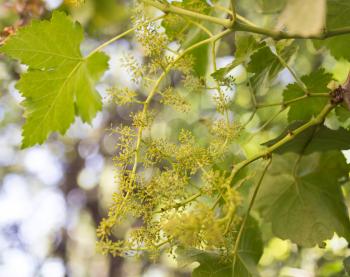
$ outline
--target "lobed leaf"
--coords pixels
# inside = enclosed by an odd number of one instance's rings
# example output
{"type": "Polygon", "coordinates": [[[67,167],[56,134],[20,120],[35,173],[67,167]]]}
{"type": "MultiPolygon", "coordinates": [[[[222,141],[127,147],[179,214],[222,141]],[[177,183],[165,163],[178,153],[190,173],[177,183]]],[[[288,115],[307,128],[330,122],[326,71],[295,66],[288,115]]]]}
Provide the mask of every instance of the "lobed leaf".
{"type": "Polygon", "coordinates": [[[51,132],[58,131],[63,135],[74,121],[75,115],[80,116],[83,121],[90,123],[102,106],[101,97],[95,89],[95,83],[101,76],[108,66],[108,57],[102,53],[97,53],[87,58],[83,58],[80,51],[80,45],[83,39],[83,31],[80,25],[72,21],[70,17],[61,12],[54,12],[50,21],[35,21],[30,25],[21,29],[14,35],[10,37],[0,51],[28,66],[28,72],[23,74],[16,86],[25,99],[22,104],[25,109],[24,115],[27,120],[23,127],[23,139],[22,144],[23,148],[43,143],[51,132]]]}
{"type": "Polygon", "coordinates": [[[15,59],[19,60],[22,63],[27,65],[32,69],[38,69],[45,70],[54,68],[68,64],[80,62],[82,58],[79,47],[81,42],[83,39],[83,32],[82,27],[78,24],[73,22],[68,16],[61,12],[54,12],[50,21],[39,21],[35,20],[29,25],[18,30],[15,35],[11,36],[2,47],[0,51],[15,59]]]}
{"type": "Polygon", "coordinates": [[[283,239],[289,239],[300,246],[311,247],[321,243],[325,240],[332,238],[335,232],[340,236],[345,237],[349,242],[350,236],[350,223],[348,214],[341,188],[341,184],[339,180],[343,181],[348,179],[349,166],[341,152],[337,151],[328,151],[323,153],[318,152],[305,156],[294,153],[274,156],[272,164],[262,183],[261,188],[257,196],[256,207],[261,211],[263,216],[267,221],[272,223],[272,229],[275,235],[283,239]]]}
{"type": "MultiPolygon", "coordinates": [[[[262,47],[251,56],[251,59],[247,66],[247,71],[255,74],[251,79],[252,84],[255,89],[269,87],[271,82],[275,79],[278,73],[283,69],[283,65],[281,63],[279,59],[271,50],[269,46],[265,45],[266,46],[262,47]]],[[[283,60],[288,63],[288,62],[296,52],[297,48],[295,44],[291,44],[285,47],[277,45],[276,49],[278,53],[283,60]]]]}
{"type": "MultiPolygon", "coordinates": [[[[308,120],[319,113],[328,101],[327,97],[308,97],[308,98],[301,100],[291,104],[288,113],[288,118],[289,122],[301,120],[301,121],[308,120]]],[[[324,69],[319,69],[307,75],[300,78],[306,86],[309,93],[324,93],[326,96],[330,91],[327,86],[332,79],[332,75],[330,73],[326,73],[324,69]]],[[[289,84],[283,93],[283,97],[284,101],[288,101],[305,95],[305,93],[301,87],[296,83],[292,83],[294,84],[289,84]]]]}
{"type": "Polygon", "coordinates": [[[245,36],[236,36],[236,46],[235,57],[233,61],[229,64],[228,65],[217,70],[210,75],[218,81],[223,81],[226,75],[233,69],[239,65],[247,61],[252,54],[260,48],[265,46],[265,44],[259,43],[257,42],[253,36],[249,35],[248,36],[244,35],[245,36]]]}

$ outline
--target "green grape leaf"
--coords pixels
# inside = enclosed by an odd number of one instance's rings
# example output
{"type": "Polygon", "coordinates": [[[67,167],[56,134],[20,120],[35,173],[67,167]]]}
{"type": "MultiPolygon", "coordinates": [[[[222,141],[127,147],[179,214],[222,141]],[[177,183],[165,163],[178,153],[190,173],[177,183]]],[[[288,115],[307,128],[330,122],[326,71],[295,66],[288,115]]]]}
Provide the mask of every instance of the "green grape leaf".
{"type": "Polygon", "coordinates": [[[192,277],[232,277],[236,276],[245,277],[259,276],[257,265],[263,252],[263,244],[260,231],[257,223],[254,219],[250,217],[247,222],[241,239],[234,270],[232,267],[233,262],[225,259],[217,253],[213,252],[208,252],[196,249],[188,249],[178,248],[176,251],[178,258],[178,262],[183,265],[194,262],[199,262],[200,264],[192,273],[192,277]]]}
{"type": "Polygon", "coordinates": [[[22,28],[17,31],[16,34],[10,37],[1,48],[1,51],[9,56],[19,60],[33,69],[40,69],[42,70],[55,68],[60,65],[80,62],[82,58],[79,47],[81,42],[83,39],[83,32],[81,26],[78,24],[74,24],[68,16],[61,12],[54,12],[51,21],[34,21],[28,26],[22,28]]]}
{"type": "MultiPolygon", "coordinates": [[[[290,152],[301,153],[305,155],[320,151],[342,150],[346,150],[350,149],[350,131],[340,128],[337,130],[332,130],[323,125],[319,126],[314,126],[309,128],[300,134],[296,136],[293,140],[286,143],[273,152],[280,154],[290,152]]],[[[303,122],[296,121],[291,124],[281,135],[276,138],[265,143],[262,145],[269,146],[274,145],[288,134],[292,134],[294,130],[301,126],[303,122]]]]}
{"type": "Polygon", "coordinates": [[[324,240],[331,239],[335,232],[340,236],[345,237],[349,242],[350,238],[350,223],[348,214],[341,188],[341,183],[348,179],[349,166],[341,152],[337,151],[330,151],[326,152],[318,152],[304,156],[294,153],[273,156],[273,161],[263,181],[255,203],[255,207],[260,210],[265,220],[272,223],[272,230],[275,235],[283,239],[289,239],[300,246],[307,247],[312,247],[318,244],[322,244],[324,240]]]}
{"type": "Polygon", "coordinates": [[[316,35],[320,33],[324,27],[325,23],[326,13],[326,0],[289,0],[284,10],[281,14],[279,18],[279,22],[281,26],[286,26],[289,33],[294,34],[298,34],[306,37],[312,35],[316,35]]]}
{"type": "MultiPolygon", "coordinates": [[[[269,46],[265,45],[253,54],[250,61],[247,66],[247,71],[255,74],[251,79],[252,85],[254,89],[269,87],[270,82],[274,80],[277,75],[283,68],[283,66],[278,58],[271,50],[269,46]]],[[[284,61],[288,62],[295,53],[296,53],[297,49],[296,45],[292,44],[285,47],[281,47],[280,45],[277,45],[277,51],[279,55],[284,61]]]]}
{"type": "MultiPolygon", "coordinates": [[[[308,98],[295,102],[291,104],[288,113],[288,118],[289,122],[301,120],[301,121],[308,120],[319,113],[328,101],[328,97],[308,97],[308,98]]],[[[323,93],[326,95],[331,91],[326,87],[332,79],[332,74],[326,73],[324,69],[319,69],[315,71],[300,78],[306,86],[309,93],[323,93]]],[[[283,93],[283,97],[284,101],[288,101],[305,95],[305,93],[299,85],[295,83],[289,84],[283,93]]]]}
{"type": "MultiPolygon", "coordinates": [[[[349,15],[350,11],[350,1],[344,0],[327,0],[327,8],[326,29],[332,29],[346,27],[350,25],[350,19],[349,15]]],[[[344,58],[350,61],[350,52],[348,51],[348,47],[350,44],[350,35],[341,35],[343,36],[332,37],[322,41],[314,41],[314,45],[318,48],[324,46],[329,49],[331,54],[334,58],[339,59],[344,58]]]]}
{"type": "Polygon", "coordinates": [[[253,36],[249,35],[244,35],[242,36],[236,36],[236,48],[235,57],[233,61],[229,64],[228,65],[217,70],[211,74],[212,77],[218,81],[223,81],[226,75],[234,68],[248,60],[248,59],[255,51],[259,49],[259,47],[263,47],[266,45],[264,44],[258,43],[253,36]]]}
{"type": "Polygon", "coordinates": [[[22,144],[23,148],[43,143],[51,132],[58,131],[63,135],[74,121],[76,115],[80,116],[83,121],[90,123],[102,106],[101,98],[94,87],[95,83],[101,76],[108,66],[108,57],[102,53],[96,53],[86,58],[81,57],[80,46],[83,39],[83,31],[80,25],[72,21],[70,17],[61,12],[54,12],[51,21],[35,21],[30,25],[21,29],[14,35],[10,37],[0,51],[13,58],[17,59],[29,67],[27,72],[23,74],[16,86],[25,99],[23,103],[26,121],[23,127],[23,139],[22,144]]]}

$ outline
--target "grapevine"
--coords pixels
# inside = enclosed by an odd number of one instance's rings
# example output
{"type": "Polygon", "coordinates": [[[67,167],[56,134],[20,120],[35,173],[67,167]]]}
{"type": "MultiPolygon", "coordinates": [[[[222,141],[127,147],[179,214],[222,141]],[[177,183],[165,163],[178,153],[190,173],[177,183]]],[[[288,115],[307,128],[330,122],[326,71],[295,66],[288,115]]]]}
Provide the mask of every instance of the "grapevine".
{"type": "MultiPolygon", "coordinates": [[[[131,28],[113,37],[84,56],[80,53],[80,45],[83,39],[83,28],[64,12],[54,11],[51,20],[35,21],[6,38],[0,51],[28,66],[28,71],[22,74],[17,87],[25,99],[23,103],[25,120],[22,148],[44,143],[52,132],[65,133],[77,117],[89,123],[102,108],[102,99],[94,87],[108,67],[108,56],[101,51],[117,40],[131,36],[142,49],[144,57],[141,62],[131,55],[124,58],[124,66],[132,77],[133,87],[113,87],[107,90],[111,105],[124,106],[131,111],[129,124],[115,124],[111,131],[118,136],[116,155],[113,160],[116,174],[116,190],[108,214],[101,222],[97,230],[97,247],[102,253],[117,256],[148,256],[155,260],[165,251],[178,259],[184,258],[190,263],[197,260],[200,264],[193,272],[193,276],[258,276],[258,264],[263,252],[262,226],[269,225],[273,234],[282,239],[288,239],[302,247],[321,245],[336,234],[350,241],[350,223],[344,191],[341,186],[348,180],[349,168],[341,151],[350,149],[349,112],[350,78],[337,79],[321,65],[299,74],[300,51],[306,51],[310,60],[321,54],[336,60],[350,60],[348,49],[350,33],[350,19],[343,13],[350,12],[350,4],[344,0],[324,0],[326,14],[315,14],[315,26],[308,26],[296,33],[292,31],[295,23],[284,20],[281,28],[254,23],[243,1],[224,1],[184,0],[180,2],[141,0],[135,3],[131,28]],[[192,123],[180,128],[172,126],[167,134],[160,134],[154,128],[166,113],[192,123]],[[235,58],[224,67],[217,64],[223,48],[235,58]],[[286,72],[292,81],[275,90],[281,72],[286,72]],[[118,229],[130,219],[134,226],[127,231],[124,237],[118,237],[118,229]],[[266,130],[273,125],[282,135],[272,139],[266,130]],[[246,73],[243,82],[232,73],[239,68],[246,73]],[[258,138],[259,143],[250,152],[248,144],[258,138]],[[264,113],[270,115],[260,124],[255,124],[264,113]],[[239,97],[244,94],[249,101],[239,104],[239,97]]],[[[74,5],[85,5],[80,1],[68,1],[74,5]]]]}

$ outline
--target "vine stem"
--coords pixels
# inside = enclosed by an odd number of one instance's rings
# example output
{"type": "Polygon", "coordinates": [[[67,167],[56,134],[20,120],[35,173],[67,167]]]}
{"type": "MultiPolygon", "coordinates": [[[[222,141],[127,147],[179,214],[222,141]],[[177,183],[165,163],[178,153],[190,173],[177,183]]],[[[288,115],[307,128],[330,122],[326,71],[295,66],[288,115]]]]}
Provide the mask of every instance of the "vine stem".
{"type": "MultiPolygon", "coordinates": [[[[217,92],[221,101],[224,103],[224,107],[223,111],[227,125],[229,125],[230,124],[229,115],[227,108],[227,104],[225,102],[225,97],[222,91],[219,83],[214,79],[215,83],[215,88],[214,88],[217,92]]],[[[216,41],[214,41],[211,43],[212,57],[213,71],[215,72],[217,69],[217,57],[216,53],[217,49],[216,41]]],[[[227,137],[222,147],[223,148],[225,147],[228,141],[227,137]]]]}
{"type": "Polygon", "coordinates": [[[274,151],[288,142],[294,139],[298,135],[306,130],[311,127],[322,123],[325,118],[328,114],[335,106],[334,104],[328,103],[317,116],[312,119],[292,132],[288,134],[283,138],[277,142],[273,145],[264,150],[241,162],[234,166],[233,170],[232,170],[227,182],[231,184],[234,178],[239,171],[246,166],[255,161],[259,159],[270,155],[274,151]]]}
{"type": "MultiPolygon", "coordinates": [[[[301,101],[310,97],[329,97],[329,94],[321,93],[309,93],[302,96],[289,100],[281,102],[269,103],[263,104],[265,103],[257,103],[254,94],[252,94],[252,100],[254,107],[253,106],[254,109],[251,115],[247,121],[243,125],[243,127],[246,127],[252,120],[257,112],[258,109],[268,108],[270,107],[281,106],[282,109],[275,115],[270,118],[263,126],[262,128],[265,128],[267,124],[268,124],[272,121],[291,104],[301,101]]],[[[249,141],[254,136],[254,134],[249,138],[246,140],[249,141]]],[[[258,130],[261,131],[261,129],[258,130]]]]}
{"type": "Polygon", "coordinates": [[[291,39],[310,39],[323,40],[331,37],[348,34],[350,33],[350,26],[348,26],[331,30],[327,30],[318,34],[308,36],[304,36],[299,34],[291,34],[286,32],[270,30],[265,28],[250,25],[240,22],[237,21],[234,26],[236,31],[241,31],[253,33],[267,36],[273,38],[274,40],[291,39]]]}
{"type": "Polygon", "coordinates": [[[231,20],[227,19],[218,18],[218,17],[211,16],[188,10],[183,8],[168,4],[164,4],[150,0],[142,0],[144,3],[152,6],[166,13],[173,13],[177,14],[191,17],[196,19],[203,20],[217,24],[221,25],[227,28],[231,27],[231,20]]]}
{"type": "Polygon", "coordinates": [[[176,209],[182,207],[183,207],[192,202],[201,196],[202,196],[202,192],[199,192],[189,197],[183,201],[179,203],[177,203],[166,208],[167,209],[161,209],[154,212],[156,213],[162,213],[168,211],[172,209],[176,209]]]}
{"type": "MultiPolygon", "coordinates": [[[[213,6],[215,9],[223,11],[232,16],[233,16],[233,12],[229,9],[225,7],[218,4],[213,4],[213,6]]],[[[249,25],[256,26],[253,22],[249,21],[248,19],[237,13],[237,10],[236,13],[236,18],[241,21],[241,22],[249,25]]]]}
{"type": "Polygon", "coordinates": [[[203,25],[189,18],[186,19],[189,21],[189,22],[197,27],[207,34],[210,37],[214,36],[213,35],[213,33],[207,28],[203,25]]]}
{"type": "MultiPolygon", "coordinates": [[[[169,243],[170,241],[171,243],[172,238],[170,238],[166,240],[155,245],[153,246],[156,248],[158,248],[164,245],[169,243]]],[[[137,247],[139,248],[133,248],[129,250],[131,251],[147,251],[150,249],[142,247],[137,247]]]]}
{"type": "Polygon", "coordinates": [[[329,95],[324,93],[309,93],[311,94],[306,94],[302,96],[286,101],[282,102],[271,103],[263,104],[257,103],[255,107],[260,109],[261,108],[265,108],[275,106],[287,106],[293,103],[306,99],[310,97],[329,97],[329,95]]]}
{"type": "Polygon", "coordinates": [[[137,25],[120,34],[117,35],[104,43],[100,45],[89,53],[85,58],[86,59],[87,59],[107,46],[116,41],[120,39],[133,32],[139,28],[152,22],[154,22],[164,18],[164,15],[160,15],[162,16],[159,16],[150,20],[148,20],[137,25]]]}
{"type": "Polygon", "coordinates": [[[308,95],[309,94],[308,89],[304,82],[300,79],[294,70],[289,66],[288,62],[286,62],[278,52],[276,48],[276,52],[275,54],[276,56],[279,60],[282,65],[288,70],[295,80],[298,85],[303,91],[306,94],[304,95],[308,95]]]}
{"type": "Polygon", "coordinates": [[[163,4],[155,1],[149,0],[141,0],[141,1],[162,11],[165,13],[172,13],[191,17],[198,20],[202,20],[224,26],[232,31],[240,31],[253,33],[262,35],[270,37],[275,40],[290,39],[310,39],[323,40],[331,37],[343,35],[350,33],[350,26],[343,27],[324,31],[317,34],[308,36],[304,36],[299,34],[292,34],[285,32],[272,30],[250,24],[241,20],[238,16],[235,21],[227,19],[220,18],[192,11],[179,7],[169,4],[163,4]]]}
{"type": "Polygon", "coordinates": [[[236,260],[238,250],[239,246],[243,233],[246,224],[253,206],[260,188],[263,180],[272,161],[272,157],[269,157],[268,162],[267,162],[261,175],[254,191],[253,194],[252,198],[249,204],[248,209],[245,215],[239,230],[232,254],[233,254],[233,262],[232,271],[234,274],[234,271],[236,260]]]}
{"type": "Polygon", "coordinates": [[[232,16],[232,20],[231,24],[235,24],[234,23],[236,20],[236,0],[232,0],[230,1],[231,3],[232,16]]]}
{"type": "MultiPolygon", "coordinates": [[[[287,106],[282,107],[277,113],[276,113],[269,118],[263,125],[259,127],[257,131],[256,131],[247,138],[245,142],[247,144],[255,137],[257,133],[261,132],[263,130],[271,123],[282,113],[286,110],[287,106]]],[[[247,125],[248,121],[245,125],[247,125]]]]}

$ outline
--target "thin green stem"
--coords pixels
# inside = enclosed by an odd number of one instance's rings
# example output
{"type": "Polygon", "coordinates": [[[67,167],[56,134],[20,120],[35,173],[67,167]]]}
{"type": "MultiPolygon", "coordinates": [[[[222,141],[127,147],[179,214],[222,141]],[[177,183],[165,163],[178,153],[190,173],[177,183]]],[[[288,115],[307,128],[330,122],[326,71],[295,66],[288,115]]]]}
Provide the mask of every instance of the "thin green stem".
{"type": "MultiPolygon", "coordinates": [[[[171,238],[168,239],[153,246],[156,248],[159,248],[165,245],[166,244],[167,244],[173,239],[171,238]]],[[[134,248],[128,249],[131,251],[147,251],[150,249],[146,247],[137,247],[139,248],[134,248]]]]}
{"type": "MultiPolygon", "coordinates": [[[[224,110],[223,111],[227,125],[228,124],[230,123],[228,109],[227,111],[227,106],[224,93],[222,91],[220,86],[218,82],[214,79],[215,83],[216,84],[215,89],[219,95],[220,99],[220,100],[224,106],[224,110]]],[[[213,71],[214,73],[217,69],[217,61],[216,50],[217,52],[216,42],[214,41],[211,45],[212,53],[212,57],[213,71]]],[[[227,139],[226,138],[224,145],[223,143],[223,147],[225,147],[227,143],[227,139]]]]}
{"type": "Polygon", "coordinates": [[[251,99],[252,102],[255,108],[257,105],[256,95],[254,93],[252,85],[250,79],[248,82],[249,91],[251,98],[251,99]]]}
{"type": "Polygon", "coordinates": [[[280,56],[276,50],[275,56],[276,55],[280,62],[291,74],[295,80],[296,82],[299,86],[304,92],[307,96],[308,92],[309,94],[307,86],[304,83],[297,75],[295,72],[283,58],[282,59],[281,54],[280,56]]]}
{"type": "Polygon", "coordinates": [[[335,106],[329,102],[317,116],[312,119],[292,132],[288,134],[283,138],[277,142],[273,145],[267,148],[247,159],[235,165],[228,179],[228,183],[231,184],[234,178],[239,171],[246,166],[259,159],[265,157],[269,155],[277,149],[293,139],[298,135],[306,130],[312,126],[318,125],[318,124],[322,123],[325,118],[328,114],[335,106]]]}
{"type": "Polygon", "coordinates": [[[233,25],[236,20],[236,0],[230,0],[232,13],[232,20],[231,24],[233,25]]]}
{"type": "Polygon", "coordinates": [[[162,213],[172,209],[177,209],[181,207],[183,207],[192,202],[201,196],[202,196],[202,192],[199,192],[191,196],[185,200],[179,203],[177,203],[166,208],[162,208],[159,210],[155,211],[156,215],[158,213],[162,213]]]}
{"type": "Polygon", "coordinates": [[[124,37],[133,32],[139,28],[150,23],[161,19],[164,18],[164,15],[152,19],[144,22],[143,22],[124,32],[112,38],[99,46],[90,52],[85,58],[86,59],[87,59],[107,46],[116,41],[124,37]]]}
{"type": "Polygon", "coordinates": [[[256,108],[264,108],[276,106],[287,106],[291,104],[305,99],[311,97],[329,97],[329,95],[324,93],[312,93],[305,95],[286,101],[273,103],[261,104],[256,104],[256,108]]]}
{"type": "Polygon", "coordinates": [[[191,17],[198,20],[203,20],[217,24],[221,25],[227,28],[231,27],[231,21],[227,19],[224,19],[211,16],[192,11],[179,7],[169,4],[163,4],[155,1],[149,0],[142,0],[144,3],[152,6],[166,13],[173,13],[177,14],[191,17]]]}
{"type": "Polygon", "coordinates": [[[251,98],[251,99],[253,106],[253,111],[249,118],[248,119],[242,126],[244,128],[252,121],[257,112],[257,102],[256,97],[253,91],[252,86],[250,81],[248,81],[249,91],[251,98]]]}
{"type": "Polygon", "coordinates": [[[266,36],[273,38],[274,40],[289,39],[310,39],[323,40],[331,37],[343,35],[348,34],[350,33],[350,26],[348,26],[331,30],[327,30],[318,34],[315,35],[305,36],[297,34],[290,34],[286,32],[280,31],[276,31],[256,26],[249,25],[244,23],[240,22],[237,21],[234,26],[236,31],[238,31],[249,32],[266,36]]]}
{"type": "Polygon", "coordinates": [[[246,128],[253,119],[257,112],[257,108],[254,108],[253,112],[251,114],[248,119],[242,126],[243,129],[246,128]]]}
{"type": "Polygon", "coordinates": [[[251,26],[256,27],[257,25],[246,18],[236,13],[236,16],[237,20],[238,20],[243,23],[251,26]]]}
{"type": "Polygon", "coordinates": [[[215,3],[214,5],[213,3],[213,7],[218,10],[225,12],[230,15],[232,16],[233,14],[231,10],[226,7],[223,6],[219,4],[215,3]]]}
{"type": "Polygon", "coordinates": [[[286,107],[284,107],[281,109],[268,120],[254,133],[245,140],[246,145],[247,144],[260,132],[264,129],[278,117],[282,112],[286,110],[286,107]]]}
{"type": "Polygon", "coordinates": [[[329,97],[330,95],[329,94],[321,93],[310,93],[309,95],[312,97],[329,97]]]}
{"type": "MultiPolygon", "coordinates": [[[[242,22],[243,23],[254,26],[256,26],[255,24],[246,18],[236,12],[236,19],[242,22]]],[[[232,16],[233,16],[233,12],[229,9],[225,7],[218,4],[213,4],[213,6],[215,9],[223,11],[232,16]]]]}
{"type": "Polygon", "coordinates": [[[214,210],[218,205],[222,197],[222,194],[224,193],[220,192],[218,197],[216,199],[214,203],[211,208],[211,210],[214,210]]]}
{"type": "Polygon", "coordinates": [[[207,28],[203,25],[189,18],[186,19],[192,24],[196,26],[204,32],[210,37],[213,36],[213,33],[207,28]]]}
{"type": "Polygon", "coordinates": [[[223,233],[225,237],[229,232],[230,230],[230,226],[231,226],[234,219],[235,213],[236,210],[233,208],[231,208],[229,212],[225,218],[227,217],[228,218],[226,226],[224,231],[223,233]]]}

